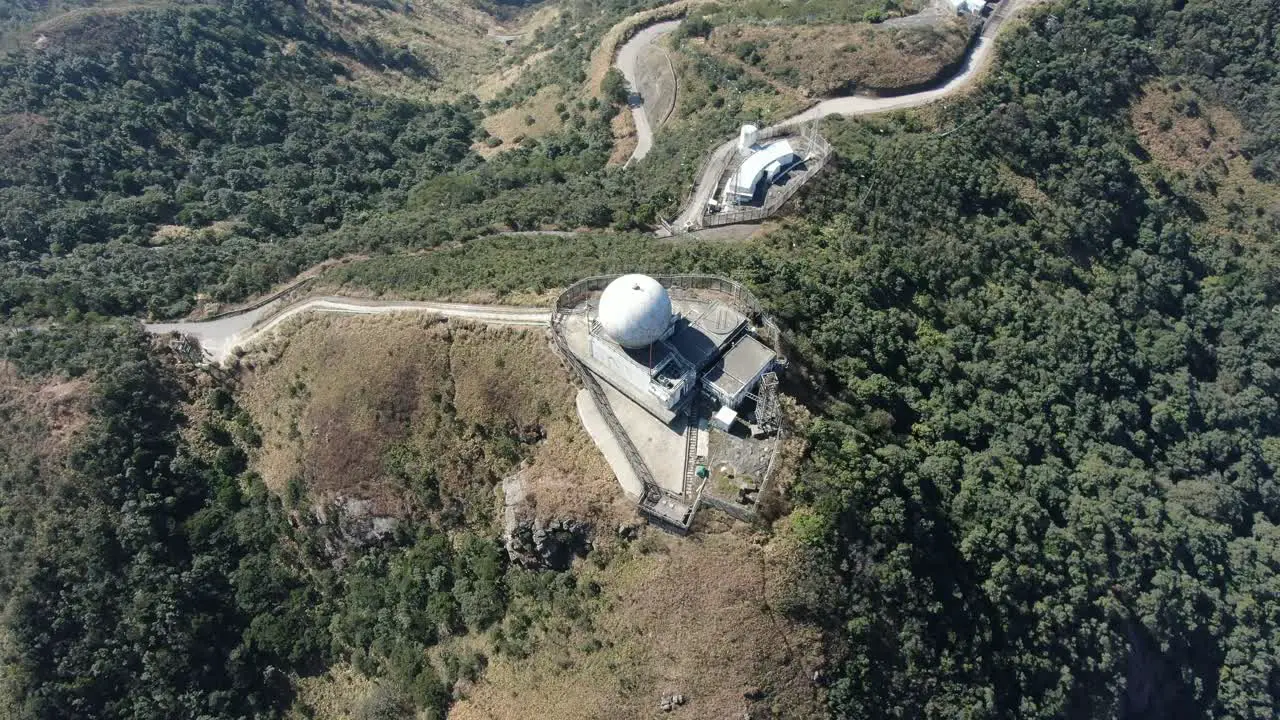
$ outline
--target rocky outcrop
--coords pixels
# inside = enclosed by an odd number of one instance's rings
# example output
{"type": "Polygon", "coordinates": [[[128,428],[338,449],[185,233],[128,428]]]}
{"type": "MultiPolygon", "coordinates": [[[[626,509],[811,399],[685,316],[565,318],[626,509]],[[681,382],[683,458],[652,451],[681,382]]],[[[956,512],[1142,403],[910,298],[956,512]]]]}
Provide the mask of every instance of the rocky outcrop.
{"type": "Polygon", "coordinates": [[[566,570],[575,557],[585,556],[592,547],[593,526],[590,522],[569,518],[544,519],[536,517],[536,510],[526,490],[526,482],[522,470],[504,479],[502,484],[503,498],[504,539],[510,562],[529,569],[566,570]]]}
{"type": "Polygon", "coordinates": [[[574,557],[584,557],[592,547],[592,527],[590,523],[572,519],[554,519],[544,522],[537,518],[517,522],[514,529],[506,535],[506,546],[511,562],[530,569],[564,570],[569,568],[574,557]]]}
{"type": "Polygon", "coordinates": [[[334,567],[341,567],[352,554],[383,542],[394,534],[398,521],[392,517],[373,514],[374,505],[372,501],[339,496],[328,503],[318,503],[312,506],[311,518],[307,524],[311,526],[311,535],[318,543],[318,548],[325,557],[329,558],[334,567]]]}

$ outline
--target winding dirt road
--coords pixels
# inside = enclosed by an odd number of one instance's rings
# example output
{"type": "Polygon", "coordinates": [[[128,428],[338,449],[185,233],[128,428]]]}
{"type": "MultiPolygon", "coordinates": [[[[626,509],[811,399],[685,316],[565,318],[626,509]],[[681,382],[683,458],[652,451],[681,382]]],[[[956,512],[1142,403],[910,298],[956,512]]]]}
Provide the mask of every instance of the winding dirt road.
{"type": "Polygon", "coordinates": [[[210,360],[221,364],[238,348],[245,347],[272,334],[281,324],[298,315],[311,312],[347,314],[426,313],[496,325],[517,326],[545,326],[550,324],[550,309],[544,308],[410,301],[377,301],[335,296],[319,296],[306,299],[281,307],[281,300],[275,300],[242,313],[214,320],[143,324],[146,330],[154,334],[177,333],[188,335],[196,339],[210,360]]]}

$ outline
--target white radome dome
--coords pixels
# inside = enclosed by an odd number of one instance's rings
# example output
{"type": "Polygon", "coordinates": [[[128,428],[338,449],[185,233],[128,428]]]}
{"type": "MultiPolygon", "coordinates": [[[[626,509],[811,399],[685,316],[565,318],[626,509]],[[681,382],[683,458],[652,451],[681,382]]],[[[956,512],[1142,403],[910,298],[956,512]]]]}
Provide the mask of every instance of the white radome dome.
{"type": "Polygon", "coordinates": [[[672,307],[668,291],[652,277],[639,274],[629,274],[618,277],[609,284],[600,296],[597,320],[607,335],[620,345],[627,348],[644,348],[662,338],[670,325],[672,317],[672,307]]]}

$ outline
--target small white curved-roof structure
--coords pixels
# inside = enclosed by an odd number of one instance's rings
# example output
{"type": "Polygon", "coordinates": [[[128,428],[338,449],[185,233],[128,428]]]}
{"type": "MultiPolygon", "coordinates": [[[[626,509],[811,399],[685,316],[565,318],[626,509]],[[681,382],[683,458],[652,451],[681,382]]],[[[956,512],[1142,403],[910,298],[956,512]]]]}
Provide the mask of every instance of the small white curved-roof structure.
{"type": "Polygon", "coordinates": [[[629,274],[618,277],[607,286],[600,297],[597,315],[597,321],[608,336],[624,348],[643,348],[664,337],[672,323],[672,304],[667,290],[653,278],[640,274],[629,274]]]}
{"type": "Polygon", "coordinates": [[[741,164],[738,170],[726,182],[723,198],[724,202],[748,202],[754,198],[757,186],[762,179],[771,183],[782,171],[799,162],[801,158],[789,140],[783,139],[762,147],[755,147],[752,153],[741,164]]]}

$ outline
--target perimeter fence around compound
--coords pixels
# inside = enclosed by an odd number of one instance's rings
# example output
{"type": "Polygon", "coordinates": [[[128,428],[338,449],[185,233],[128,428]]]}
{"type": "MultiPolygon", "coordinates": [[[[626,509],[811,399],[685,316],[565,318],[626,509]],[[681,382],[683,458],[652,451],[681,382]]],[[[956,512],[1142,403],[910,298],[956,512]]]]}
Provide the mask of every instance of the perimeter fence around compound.
{"type": "MultiPolygon", "coordinates": [[[[798,174],[792,173],[786,185],[780,188],[770,188],[765,197],[764,203],[759,207],[749,207],[744,209],[702,214],[699,223],[702,227],[712,227],[763,220],[777,213],[796,193],[810,179],[824,168],[830,159],[832,148],[828,141],[807,125],[801,132],[804,156],[804,171],[798,174]]],[[[736,173],[746,157],[736,153],[729,158],[734,164],[726,162],[718,177],[723,179],[726,172],[736,173]]],[[[776,136],[791,133],[792,127],[773,127],[760,132],[760,139],[768,139],[776,136]]]]}
{"type": "Polygon", "coordinates": [[[557,312],[552,313],[551,332],[553,347],[573,373],[587,390],[610,431],[614,436],[628,463],[643,486],[642,494],[639,503],[643,509],[652,510],[663,495],[662,489],[655,481],[649,468],[613,411],[601,386],[589,369],[584,366],[573,354],[564,338],[559,325],[561,316],[557,302],[557,312]]]}
{"type": "MultiPolygon", "coordinates": [[[[587,390],[643,487],[643,494],[638,504],[643,511],[662,522],[670,522],[657,507],[668,493],[657,484],[650,469],[612,409],[599,382],[585,365],[575,357],[562,333],[561,324],[565,315],[571,313],[595,294],[601,292],[620,275],[606,275],[586,278],[573,283],[557,296],[551,318],[551,334],[553,347],[587,390]]],[[[652,275],[659,283],[670,290],[696,290],[713,291],[728,296],[735,308],[748,316],[758,329],[757,333],[767,341],[781,360],[781,336],[778,326],[766,313],[754,294],[740,283],[726,278],[708,275],[680,274],[676,275],[652,275]]],[[[711,502],[710,496],[704,496],[705,483],[699,488],[683,522],[674,526],[681,532],[687,532],[699,507],[705,502],[711,502]]],[[[745,519],[753,519],[754,513],[744,514],[741,509],[731,513],[745,519]]],[[[771,474],[776,457],[771,459],[766,478],[771,474]]],[[[720,508],[733,508],[731,504],[725,503],[720,508]]]]}

